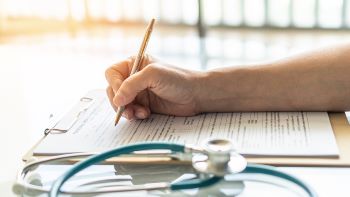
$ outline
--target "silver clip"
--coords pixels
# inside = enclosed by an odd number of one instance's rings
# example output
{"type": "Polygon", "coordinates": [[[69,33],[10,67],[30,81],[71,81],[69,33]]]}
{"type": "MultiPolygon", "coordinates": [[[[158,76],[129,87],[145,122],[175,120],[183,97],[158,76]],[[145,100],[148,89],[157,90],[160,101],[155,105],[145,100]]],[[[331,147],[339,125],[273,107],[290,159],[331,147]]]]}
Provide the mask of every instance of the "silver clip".
{"type": "Polygon", "coordinates": [[[58,134],[65,133],[71,129],[75,124],[78,120],[81,114],[87,110],[93,103],[94,99],[87,97],[82,97],[80,100],[79,104],[76,105],[66,114],[51,127],[50,127],[46,129],[45,128],[44,135],[51,134],[58,134]]]}

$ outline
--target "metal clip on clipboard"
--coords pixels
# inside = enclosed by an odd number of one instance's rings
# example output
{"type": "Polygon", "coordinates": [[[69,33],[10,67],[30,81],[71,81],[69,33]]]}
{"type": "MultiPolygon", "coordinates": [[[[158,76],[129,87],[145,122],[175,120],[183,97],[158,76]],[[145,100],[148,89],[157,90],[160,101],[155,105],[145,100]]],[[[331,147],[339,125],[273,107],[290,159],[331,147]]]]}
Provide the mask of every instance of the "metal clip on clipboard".
{"type": "MultiPolygon", "coordinates": [[[[34,155],[34,151],[41,142],[50,134],[56,135],[57,134],[63,134],[68,132],[77,124],[84,113],[102,99],[106,99],[104,90],[93,90],[80,99],[77,103],[73,105],[71,109],[65,113],[58,116],[54,116],[44,131],[44,136],[40,137],[42,138],[32,146],[22,158],[23,161],[28,162],[37,159],[40,155],[38,157],[34,155]]],[[[185,160],[188,158],[184,155],[180,154],[171,154],[170,155],[168,151],[161,150],[157,151],[139,151],[134,154],[130,155],[124,155],[118,158],[114,158],[105,162],[120,163],[141,163],[145,161],[157,163],[172,162],[177,162],[180,160],[185,160]],[[168,156],[165,155],[168,154],[168,156]]],[[[75,162],[80,160],[75,160],[75,162]]]]}
{"type": "Polygon", "coordinates": [[[64,113],[59,116],[53,118],[53,120],[49,123],[47,127],[44,131],[44,136],[33,145],[25,154],[22,158],[23,161],[28,162],[34,159],[35,160],[36,158],[33,153],[36,148],[45,138],[48,134],[62,134],[68,132],[76,123],[79,119],[79,118],[83,113],[89,109],[98,97],[95,95],[99,92],[93,91],[95,92],[90,93],[91,96],[87,96],[80,98],[79,102],[74,105],[68,112],[69,113],[64,113]]]}
{"type": "Polygon", "coordinates": [[[74,106],[69,112],[62,117],[56,121],[53,121],[53,122],[52,126],[49,125],[47,129],[44,130],[44,134],[45,136],[49,134],[60,134],[65,133],[71,129],[75,124],[78,120],[81,115],[82,114],[94,103],[94,99],[92,98],[86,97],[82,97],[79,103],[74,106]]]}
{"type": "MultiPolygon", "coordinates": [[[[90,97],[82,97],[78,103],[74,105],[72,109],[62,117],[59,117],[58,121],[53,121],[53,124],[44,130],[44,135],[53,134],[62,134],[68,132],[78,121],[80,116],[85,112],[91,107],[95,100],[90,97]]],[[[106,162],[131,163],[141,163],[145,161],[154,162],[156,163],[161,162],[167,162],[183,160],[188,159],[188,155],[180,154],[171,154],[171,152],[163,150],[159,150],[153,151],[147,150],[149,151],[137,151],[131,155],[124,155],[118,159],[114,158],[106,162]]]]}

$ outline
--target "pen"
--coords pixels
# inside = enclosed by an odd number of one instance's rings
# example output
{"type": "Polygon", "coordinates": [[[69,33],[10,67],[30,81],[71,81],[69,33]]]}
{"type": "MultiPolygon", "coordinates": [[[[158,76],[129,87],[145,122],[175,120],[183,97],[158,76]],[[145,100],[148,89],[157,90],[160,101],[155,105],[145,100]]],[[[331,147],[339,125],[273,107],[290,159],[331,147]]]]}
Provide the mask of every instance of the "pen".
{"type": "MultiPolygon", "coordinates": [[[[133,75],[134,74],[138,71],[144,55],[145,49],[146,51],[147,44],[150,38],[153,28],[155,21],[155,19],[153,18],[148,25],[146,31],[141,45],[139,51],[133,64],[131,72],[129,76],[133,75]]],[[[117,125],[120,119],[125,108],[125,106],[122,106],[118,107],[115,120],[115,126],[117,125]]]]}

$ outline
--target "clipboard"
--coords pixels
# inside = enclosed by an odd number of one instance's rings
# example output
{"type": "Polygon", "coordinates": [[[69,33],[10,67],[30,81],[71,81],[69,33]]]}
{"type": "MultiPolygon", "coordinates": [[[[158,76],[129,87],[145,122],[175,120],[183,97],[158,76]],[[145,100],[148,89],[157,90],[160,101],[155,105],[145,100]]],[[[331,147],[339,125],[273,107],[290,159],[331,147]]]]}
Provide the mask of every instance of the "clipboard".
{"type": "MultiPolygon", "coordinates": [[[[333,131],[335,136],[339,151],[339,157],[316,158],[314,157],[278,157],[260,156],[256,157],[252,156],[247,158],[248,162],[278,166],[300,166],[345,167],[350,167],[350,126],[344,112],[337,113],[328,113],[333,131]]],[[[52,122],[44,131],[43,137],[22,157],[22,160],[26,162],[36,158],[48,157],[46,156],[38,156],[33,154],[36,147],[49,135],[58,135],[66,133],[76,123],[79,118],[79,115],[90,107],[94,103],[101,91],[102,90],[90,90],[84,97],[80,98],[77,104],[72,107],[72,109],[52,122]]],[[[143,163],[146,161],[155,163],[178,163],[179,161],[178,157],[168,157],[161,154],[155,155],[148,155],[140,154],[127,155],[109,160],[110,162],[119,163],[143,163]]]]}
{"type": "Polygon", "coordinates": [[[328,113],[333,131],[335,136],[339,151],[339,158],[316,158],[294,157],[257,157],[247,158],[248,162],[264,164],[278,166],[308,166],[331,167],[350,167],[350,125],[344,112],[337,112],[339,113],[331,112],[333,113],[328,113]]]}

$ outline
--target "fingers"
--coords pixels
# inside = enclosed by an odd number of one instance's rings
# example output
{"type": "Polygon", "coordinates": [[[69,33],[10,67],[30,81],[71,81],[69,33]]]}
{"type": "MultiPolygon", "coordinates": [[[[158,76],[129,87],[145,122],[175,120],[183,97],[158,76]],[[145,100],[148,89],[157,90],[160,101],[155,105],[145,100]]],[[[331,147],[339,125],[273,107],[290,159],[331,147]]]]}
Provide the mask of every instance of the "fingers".
{"type": "MultiPolygon", "coordinates": [[[[149,117],[150,113],[150,109],[147,107],[137,104],[129,104],[126,106],[122,116],[129,120],[134,119],[144,119],[149,117]]],[[[106,91],[110,102],[114,110],[117,111],[117,107],[113,104],[114,93],[111,87],[109,86],[108,86],[106,91]]]]}
{"type": "Polygon", "coordinates": [[[113,100],[115,94],[114,93],[113,88],[112,90],[111,86],[108,86],[106,90],[107,95],[110,103],[115,111],[117,111],[117,107],[114,105],[113,100]]]}
{"type": "Polygon", "coordinates": [[[149,117],[150,115],[150,109],[147,107],[137,104],[131,104],[127,105],[124,111],[123,116],[129,120],[136,119],[144,119],[149,117]]]}
{"type": "MultiPolygon", "coordinates": [[[[133,63],[135,59],[135,57],[129,57],[129,58],[114,65],[108,68],[105,72],[105,76],[115,95],[117,92],[124,80],[128,78],[130,73],[132,69],[133,63]]],[[[153,61],[153,57],[149,55],[145,55],[143,59],[142,60],[142,64],[140,67],[140,71],[153,61]]]]}
{"type": "Polygon", "coordinates": [[[129,58],[112,66],[105,71],[105,75],[107,82],[108,80],[109,85],[112,89],[114,93],[115,94],[124,80],[129,76],[130,70],[130,64],[132,63],[132,59],[129,58]]]}
{"type": "Polygon", "coordinates": [[[125,108],[123,112],[122,116],[127,119],[130,120],[134,119],[134,114],[133,109],[131,104],[130,104],[126,106],[125,107],[125,108]]]}
{"type": "Polygon", "coordinates": [[[133,108],[134,106],[133,110],[134,108],[134,116],[138,119],[144,119],[149,117],[150,115],[150,109],[146,107],[139,105],[134,105],[133,108]]]}
{"type": "Polygon", "coordinates": [[[156,79],[151,76],[155,76],[155,74],[156,73],[148,71],[151,70],[147,68],[131,76],[124,81],[118,90],[114,97],[113,102],[116,106],[121,106],[126,105],[132,102],[139,93],[147,88],[152,86],[152,85],[156,79]]]}
{"type": "Polygon", "coordinates": [[[149,76],[145,75],[142,69],[146,70],[148,69],[144,69],[148,64],[152,62],[152,57],[147,55],[143,60],[139,72],[129,77],[133,62],[135,58],[131,57],[121,62],[114,65],[106,70],[105,75],[107,80],[109,84],[106,91],[110,102],[115,111],[119,106],[126,106],[123,115],[125,117],[128,119],[139,118],[145,118],[150,115],[150,111],[148,107],[143,106],[144,103],[136,104],[131,104],[139,92],[145,89],[149,86],[149,76]]]}

